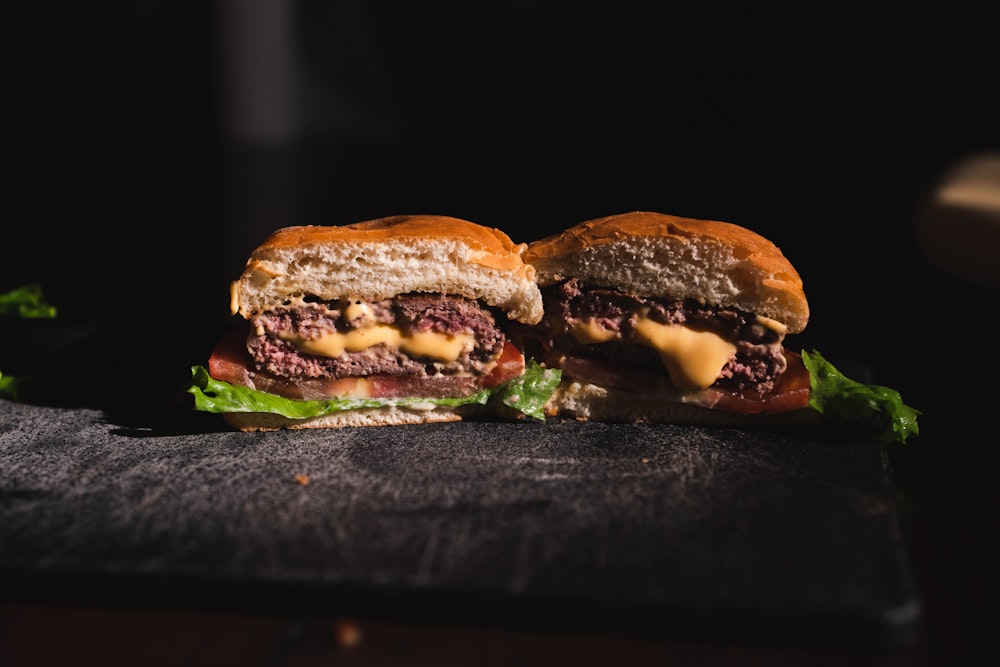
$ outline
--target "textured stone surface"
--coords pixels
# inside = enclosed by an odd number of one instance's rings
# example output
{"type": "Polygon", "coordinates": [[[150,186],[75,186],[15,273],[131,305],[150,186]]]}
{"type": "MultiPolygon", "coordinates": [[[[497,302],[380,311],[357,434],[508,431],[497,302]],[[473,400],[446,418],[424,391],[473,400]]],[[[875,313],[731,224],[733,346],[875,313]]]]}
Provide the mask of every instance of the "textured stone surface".
{"type": "Polygon", "coordinates": [[[177,409],[151,412],[29,405],[0,400],[0,573],[6,596],[21,599],[83,599],[156,605],[260,607],[488,622],[502,621],[740,636],[790,636],[825,641],[891,644],[908,640],[920,615],[899,531],[892,478],[884,450],[874,444],[817,442],[790,434],[682,427],[564,423],[475,423],[253,434],[228,431],[217,418],[177,409]]]}

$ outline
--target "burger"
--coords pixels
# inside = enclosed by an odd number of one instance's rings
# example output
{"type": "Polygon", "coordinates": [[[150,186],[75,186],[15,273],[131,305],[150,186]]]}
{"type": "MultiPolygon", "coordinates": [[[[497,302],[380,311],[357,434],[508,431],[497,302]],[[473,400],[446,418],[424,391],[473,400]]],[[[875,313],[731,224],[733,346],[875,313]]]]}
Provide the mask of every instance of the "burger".
{"type": "Polygon", "coordinates": [[[340,226],[295,226],[278,229],[252,252],[241,275],[231,283],[230,311],[243,321],[217,343],[206,366],[192,366],[191,392],[197,410],[219,413],[230,426],[244,431],[412,424],[452,421],[495,414],[544,418],[543,407],[559,380],[559,372],[528,360],[505,332],[511,322],[530,327],[542,320],[542,303],[533,268],[521,260],[527,244],[515,244],[505,232],[458,218],[435,215],[400,215],[340,226]]]}
{"type": "Polygon", "coordinates": [[[796,352],[786,347],[786,338],[805,330],[811,314],[800,275],[775,243],[748,229],[729,222],[688,218],[647,211],[635,211],[589,220],[529,244],[523,260],[534,269],[544,303],[544,317],[537,325],[517,325],[512,335],[521,349],[545,366],[560,371],[561,381],[544,408],[547,416],[601,421],[699,424],[727,426],[816,423],[828,417],[845,423],[879,419],[879,430],[901,440],[916,430],[914,410],[903,405],[894,389],[867,386],[844,377],[817,352],[796,352]]]}

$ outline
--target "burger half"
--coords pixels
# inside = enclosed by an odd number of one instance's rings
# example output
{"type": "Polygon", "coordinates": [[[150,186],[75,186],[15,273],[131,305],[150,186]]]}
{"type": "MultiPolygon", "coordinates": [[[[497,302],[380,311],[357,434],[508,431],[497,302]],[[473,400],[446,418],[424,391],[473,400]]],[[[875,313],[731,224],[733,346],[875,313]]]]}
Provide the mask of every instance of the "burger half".
{"type": "Polygon", "coordinates": [[[449,422],[496,411],[543,418],[542,408],[559,381],[559,373],[528,362],[504,331],[511,321],[533,326],[542,319],[542,303],[532,267],[521,261],[526,244],[516,244],[503,232],[451,216],[416,215],[389,217],[342,226],[295,226],[277,230],[252,252],[240,277],[231,284],[231,312],[246,321],[217,344],[206,368],[194,366],[191,392],[198,410],[221,413],[228,424],[243,431],[449,422]]]}
{"type": "MultiPolygon", "coordinates": [[[[904,422],[887,426],[893,438],[916,432],[915,414],[890,395],[890,407],[870,396],[872,389],[843,377],[817,353],[797,353],[785,347],[786,336],[804,331],[811,315],[800,275],[775,244],[747,228],[726,222],[694,219],[638,210],[588,221],[530,244],[523,260],[534,268],[543,296],[545,315],[538,325],[518,327],[515,336],[520,347],[546,366],[561,370],[561,383],[546,406],[547,415],[604,421],[733,425],[817,422],[830,408],[829,417],[847,410],[904,422]],[[846,400],[847,389],[861,392],[846,400]]],[[[844,419],[856,422],[855,413],[844,419]]]]}

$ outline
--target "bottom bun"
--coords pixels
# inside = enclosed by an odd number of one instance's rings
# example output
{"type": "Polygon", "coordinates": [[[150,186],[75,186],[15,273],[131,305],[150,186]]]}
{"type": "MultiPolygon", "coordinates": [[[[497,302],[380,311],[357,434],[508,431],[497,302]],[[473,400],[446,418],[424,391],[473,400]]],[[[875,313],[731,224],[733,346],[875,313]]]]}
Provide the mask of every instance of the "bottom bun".
{"type": "Polygon", "coordinates": [[[640,393],[592,384],[569,381],[561,384],[545,406],[546,416],[568,418],[584,421],[673,424],[739,427],[817,424],[821,417],[814,409],[800,409],[776,414],[747,414],[715,409],[679,402],[675,394],[665,395],[654,392],[640,393]]]}
{"type": "Polygon", "coordinates": [[[224,413],[222,416],[225,422],[232,427],[245,432],[274,431],[285,429],[309,429],[401,425],[434,423],[460,421],[467,416],[472,416],[475,412],[468,409],[474,406],[464,406],[460,409],[439,407],[428,410],[415,410],[395,407],[372,408],[341,411],[323,416],[304,419],[292,419],[269,413],[224,413]]]}

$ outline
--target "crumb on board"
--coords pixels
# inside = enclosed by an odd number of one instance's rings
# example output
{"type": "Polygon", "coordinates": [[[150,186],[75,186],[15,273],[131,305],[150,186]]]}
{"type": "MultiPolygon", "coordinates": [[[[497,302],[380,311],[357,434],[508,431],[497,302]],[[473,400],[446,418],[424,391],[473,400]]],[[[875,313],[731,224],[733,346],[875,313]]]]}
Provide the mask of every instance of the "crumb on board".
{"type": "Polygon", "coordinates": [[[338,646],[353,648],[361,644],[362,634],[360,625],[351,619],[339,618],[334,620],[333,626],[334,638],[338,646]]]}

